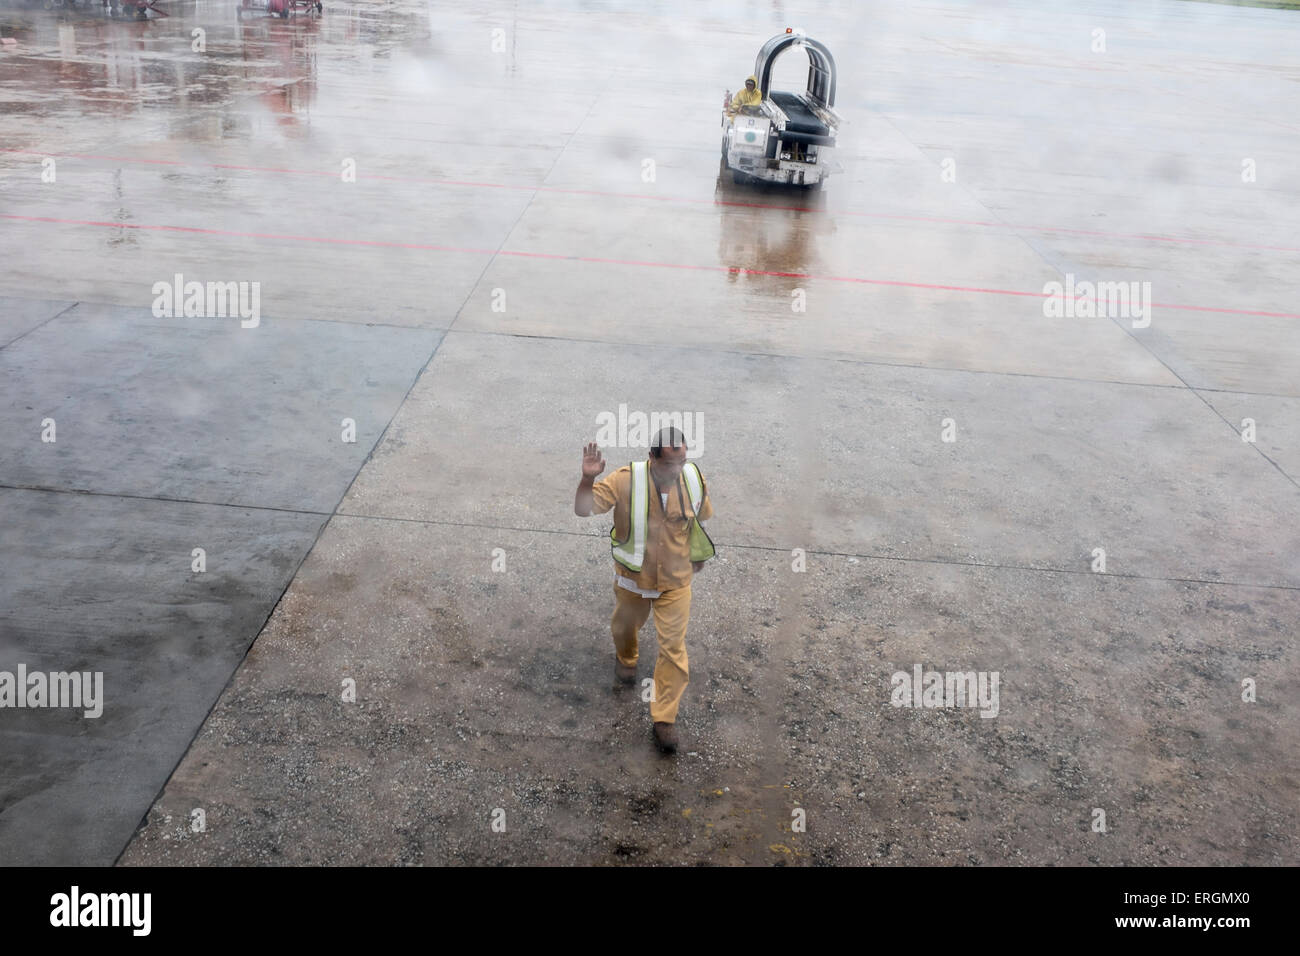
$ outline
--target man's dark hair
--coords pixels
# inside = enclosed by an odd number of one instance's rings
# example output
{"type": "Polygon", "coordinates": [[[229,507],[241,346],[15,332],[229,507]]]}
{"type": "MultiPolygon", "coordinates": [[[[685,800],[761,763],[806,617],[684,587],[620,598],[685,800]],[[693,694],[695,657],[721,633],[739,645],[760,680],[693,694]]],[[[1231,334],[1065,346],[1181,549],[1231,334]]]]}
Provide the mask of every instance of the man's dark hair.
{"type": "Polygon", "coordinates": [[[662,448],[686,446],[685,436],[675,425],[663,427],[653,440],[650,450],[651,456],[655,458],[662,458],[662,448]]]}

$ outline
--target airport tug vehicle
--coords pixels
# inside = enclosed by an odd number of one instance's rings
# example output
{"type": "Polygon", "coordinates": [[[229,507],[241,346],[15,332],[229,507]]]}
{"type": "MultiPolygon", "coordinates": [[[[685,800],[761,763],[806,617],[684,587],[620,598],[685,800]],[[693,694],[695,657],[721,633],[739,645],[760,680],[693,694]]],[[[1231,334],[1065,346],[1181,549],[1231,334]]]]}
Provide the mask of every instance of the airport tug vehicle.
{"type": "Polygon", "coordinates": [[[789,29],[768,40],[759,51],[754,73],[762,99],[760,105],[732,112],[730,91],[724,101],[722,155],[737,184],[755,180],[820,189],[833,167],[829,155],[842,119],[833,109],[836,85],[835,63],[827,47],[799,30],[789,29]],[[804,50],[810,60],[806,91],[796,93],[770,90],[772,67],[778,55],[795,46],[804,50]]]}

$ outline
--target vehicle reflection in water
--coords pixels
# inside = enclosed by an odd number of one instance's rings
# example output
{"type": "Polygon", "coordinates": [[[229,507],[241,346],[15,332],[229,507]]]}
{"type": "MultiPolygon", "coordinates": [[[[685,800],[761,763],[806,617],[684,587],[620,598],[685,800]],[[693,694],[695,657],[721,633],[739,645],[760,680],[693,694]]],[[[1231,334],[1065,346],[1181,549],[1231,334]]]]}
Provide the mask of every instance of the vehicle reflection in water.
{"type": "Polygon", "coordinates": [[[5,113],[33,116],[127,114],[154,107],[163,108],[181,125],[196,122],[184,107],[229,105],[243,115],[250,95],[285,125],[293,126],[309,112],[317,96],[318,57],[328,48],[332,71],[342,82],[364,69],[364,59],[386,56],[397,43],[429,39],[428,23],[414,15],[359,6],[326,4],[323,15],[298,11],[285,20],[261,10],[241,10],[238,0],[160,0],[166,17],[151,15],[145,20],[111,18],[96,0],[50,11],[11,0],[0,0],[0,36],[6,40],[0,62],[7,70],[5,113]]]}
{"type": "Polygon", "coordinates": [[[224,2],[168,3],[169,17],[142,21],[109,19],[93,7],[66,8],[60,13],[0,7],[0,32],[16,41],[4,54],[21,64],[18,82],[9,85],[11,92],[23,105],[22,111],[38,113],[78,110],[83,116],[130,112],[155,105],[179,106],[219,104],[262,87],[267,93],[286,85],[304,86],[294,92],[290,108],[309,103],[315,72],[314,38],[318,23],[305,17],[287,21],[237,17],[228,0],[224,2]]]}
{"type": "MultiPolygon", "coordinates": [[[[304,17],[288,21],[251,11],[239,18],[239,49],[241,58],[243,87],[250,90],[263,87],[257,98],[276,119],[283,131],[290,131],[298,127],[304,118],[308,118],[317,93],[316,68],[320,21],[313,17],[304,17]],[[274,64],[276,74],[273,79],[265,73],[268,64],[274,64]]],[[[231,130],[223,130],[223,136],[230,136],[231,130]]]]}
{"type": "Polygon", "coordinates": [[[714,193],[720,218],[718,257],[721,264],[727,267],[727,281],[734,283],[743,276],[746,282],[780,291],[790,285],[791,274],[802,275],[817,272],[817,240],[834,234],[836,228],[833,218],[826,211],[832,192],[809,191],[796,187],[757,183],[739,185],[732,183],[732,174],[723,160],[714,193]]]}

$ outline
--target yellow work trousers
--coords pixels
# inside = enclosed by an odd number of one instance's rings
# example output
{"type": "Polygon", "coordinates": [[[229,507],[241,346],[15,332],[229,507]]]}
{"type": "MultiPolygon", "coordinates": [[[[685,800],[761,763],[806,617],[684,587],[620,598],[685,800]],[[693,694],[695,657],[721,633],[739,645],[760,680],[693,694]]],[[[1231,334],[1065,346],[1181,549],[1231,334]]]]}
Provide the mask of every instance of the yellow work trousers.
{"type": "Polygon", "coordinates": [[[690,586],[663,591],[660,597],[652,600],[614,584],[616,602],[611,627],[617,658],[623,666],[634,667],[638,659],[638,631],[646,621],[653,606],[659,649],[654,674],[654,695],[650,706],[652,721],[675,723],[680,700],[688,683],[689,673],[685,639],[689,618],[691,591],[690,586]]]}

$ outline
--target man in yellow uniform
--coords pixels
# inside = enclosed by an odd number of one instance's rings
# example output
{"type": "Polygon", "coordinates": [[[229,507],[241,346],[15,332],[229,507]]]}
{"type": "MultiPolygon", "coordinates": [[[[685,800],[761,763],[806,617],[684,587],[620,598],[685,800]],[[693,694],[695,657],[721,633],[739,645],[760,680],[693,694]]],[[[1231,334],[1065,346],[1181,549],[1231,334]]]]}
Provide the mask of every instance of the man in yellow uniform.
{"type": "Polygon", "coordinates": [[[756,76],[750,76],[745,82],[743,90],[738,91],[732,99],[728,111],[729,115],[735,116],[746,107],[752,107],[751,112],[755,111],[762,101],[762,95],[757,86],[756,76]]]}
{"type": "Polygon", "coordinates": [[[664,428],[655,439],[647,462],[635,462],[596,482],[606,463],[594,442],[584,448],[581,480],[575,496],[575,513],[582,517],[615,510],[611,546],[615,562],[615,606],[611,627],[616,654],[615,676],[623,684],[635,684],[638,655],[637,633],[653,609],[659,646],[651,710],[655,743],[663,753],[676,753],[679,742],[675,726],[678,707],[689,676],[685,637],[689,618],[692,576],[714,552],[698,521],[712,517],[713,510],[698,467],[686,460],[687,444],[679,428],[664,428]]]}

